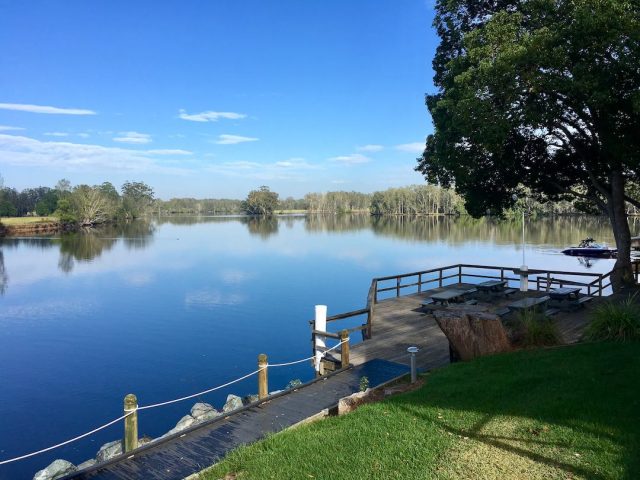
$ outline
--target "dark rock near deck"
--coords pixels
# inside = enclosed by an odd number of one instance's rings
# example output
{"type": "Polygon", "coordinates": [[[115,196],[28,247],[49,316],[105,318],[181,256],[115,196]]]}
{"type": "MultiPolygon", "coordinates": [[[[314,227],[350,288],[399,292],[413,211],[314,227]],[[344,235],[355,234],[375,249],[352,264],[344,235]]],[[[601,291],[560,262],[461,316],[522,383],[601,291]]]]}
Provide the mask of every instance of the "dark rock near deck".
{"type": "Polygon", "coordinates": [[[455,310],[443,310],[434,312],[434,316],[439,326],[446,336],[457,355],[461,360],[470,360],[477,357],[511,350],[511,346],[499,316],[483,312],[478,312],[455,310]]]}
{"type": "Polygon", "coordinates": [[[57,459],[44,469],[39,471],[34,475],[33,480],[55,480],[63,477],[76,471],[77,467],[73,464],[65,460],[57,459]]]}

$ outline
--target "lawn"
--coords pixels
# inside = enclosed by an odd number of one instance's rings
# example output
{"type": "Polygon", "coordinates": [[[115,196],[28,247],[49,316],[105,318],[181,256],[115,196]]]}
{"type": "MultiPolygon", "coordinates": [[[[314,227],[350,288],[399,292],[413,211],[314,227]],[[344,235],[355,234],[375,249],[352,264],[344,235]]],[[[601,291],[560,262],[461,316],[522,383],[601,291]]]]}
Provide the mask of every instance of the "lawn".
{"type": "Polygon", "coordinates": [[[6,226],[14,226],[34,224],[41,223],[45,223],[58,222],[58,218],[54,217],[0,217],[0,222],[6,226]]]}
{"type": "Polygon", "coordinates": [[[416,391],[364,406],[351,414],[288,430],[231,453],[225,460],[201,475],[202,479],[236,478],[243,479],[626,479],[640,479],[640,343],[597,343],[543,350],[525,351],[487,357],[468,363],[458,363],[425,376],[426,384],[416,391]]]}

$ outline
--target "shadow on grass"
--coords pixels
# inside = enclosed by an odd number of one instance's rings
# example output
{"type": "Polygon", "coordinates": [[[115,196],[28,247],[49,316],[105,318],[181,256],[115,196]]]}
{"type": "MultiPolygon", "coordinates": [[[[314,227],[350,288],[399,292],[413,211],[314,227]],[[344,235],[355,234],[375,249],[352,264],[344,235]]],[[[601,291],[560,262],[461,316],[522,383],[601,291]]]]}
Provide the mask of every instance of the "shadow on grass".
{"type": "Polygon", "coordinates": [[[390,400],[399,408],[424,421],[431,422],[450,434],[471,439],[510,455],[516,455],[573,474],[592,479],[627,478],[632,479],[640,478],[640,343],[621,344],[603,343],[547,350],[527,351],[484,358],[473,362],[455,365],[429,375],[425,387],[415,392],[390,400]]]}

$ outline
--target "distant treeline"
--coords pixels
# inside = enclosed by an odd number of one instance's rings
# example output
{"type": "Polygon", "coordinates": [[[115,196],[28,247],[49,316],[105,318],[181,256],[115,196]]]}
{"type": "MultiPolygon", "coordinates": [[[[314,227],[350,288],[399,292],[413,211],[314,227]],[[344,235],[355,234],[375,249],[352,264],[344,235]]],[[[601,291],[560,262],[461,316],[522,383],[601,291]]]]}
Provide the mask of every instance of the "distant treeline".
{"type": "Polygon", "coordinates": [[[117,220],[137,218],[146,214],[154,204],[154,190],[143,182],[124,182],[119,192],[110,182],[105,182],[99,185],[82,185],[72,186],[68,180],[64,179],[58,182],[54,188],[44,187],[31,188],[18,191],[14,188],[3,187],[0,180],[0,217],[27,216],[55,216],[65,223],[89,226],[106,223],[117,220]]]}
{"type": "MultiPolygon", "coordinates": [[[[46,187],[31,188],[20,191],[2,186],[0,176],[0,216],[54,215],[68,222],[73,222],[83,225],[93,225],[119,219],[135,218],[151,213],[159,215],[185,215],[260,214],[282,211],[288,212],[295,211],[336,214],[345,213],[369,213],[376,216],[389,215],[457,215],[466,213],[462,197],[453,189],[442,188],[436,185],[416,185],[379,191],[370,194],[352,191],[337,191],[322,193],[309,193],[300,199],[289,197],[281,199],[276,192],[272,192],[265,186],[250,192],[245,200],[233,199],[217,199],[175,198],[165,201],[154,198],[153,188],[141,182],[126,182],[119,191],[108,181],[95,186],[83,185],[72,187],[68,180],[61,180],[54,188],[46,187]]],[[[506,212],[507,216],[517,215],[524,210],[530,216],[581,213],[572,203],[567,201],[543,202],[536,200],[524,191],[513,210],[506,212]]],[[[630,207],[632,215],[637,213],[630,207]]]]}
{"type": "MultiPolygon", "coordinates": [[[[416,185],[405,187],[388,189],[370,194],[352,191],[338,191],[322,193],[308,193],[301,200],[290,197],[278,200],[276,211],[305,211],[315,213],[369,213],[373,215],[457,215],[466,213],[462,197],[456,193],[454,189],[448,189],[433,185],[416,185]]],[[[247,212],[247,200],[218,199],[174,198],[167,201],[157,200],[156,207],[160,214],[189,215],[242,214],[247,212]]],[[[579,213],[572,203],[567,201],[553,202],[540,202],[524,194],[513,211],[507,213],[507,217],[524,209],[530,215],[565,214],[579,213]]]]}

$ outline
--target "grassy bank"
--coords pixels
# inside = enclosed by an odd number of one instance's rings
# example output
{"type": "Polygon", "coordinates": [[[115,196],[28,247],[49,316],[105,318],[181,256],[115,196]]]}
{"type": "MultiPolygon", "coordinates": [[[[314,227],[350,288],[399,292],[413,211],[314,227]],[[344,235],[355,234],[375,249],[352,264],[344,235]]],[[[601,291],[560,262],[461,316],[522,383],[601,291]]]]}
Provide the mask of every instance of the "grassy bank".
{"type": "Polygon", "coordinates": [[[425,386],[416,391],[364,406],[351,414],[290,430],[234,452],[224,461],[201,475],[202,479],[236,478],[241,479],[361,479],[631,479],[640,478],[640,343],[601,343],[546,350],[524,351],[484,358],[473,362],[456,364],[427,375],[425,386]]]}
{"type": "Polygon", "coordinates": [[[13,226],[30,225],[42,223],[57,223],[59,220],[55,217],[0,217],[0,223],[6,226],[13,226]]]}

